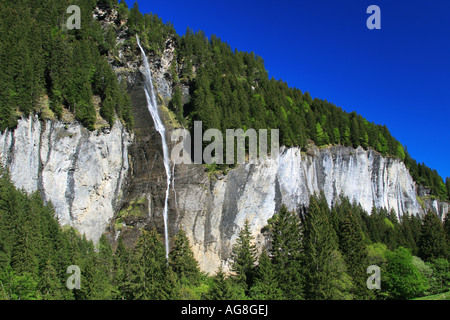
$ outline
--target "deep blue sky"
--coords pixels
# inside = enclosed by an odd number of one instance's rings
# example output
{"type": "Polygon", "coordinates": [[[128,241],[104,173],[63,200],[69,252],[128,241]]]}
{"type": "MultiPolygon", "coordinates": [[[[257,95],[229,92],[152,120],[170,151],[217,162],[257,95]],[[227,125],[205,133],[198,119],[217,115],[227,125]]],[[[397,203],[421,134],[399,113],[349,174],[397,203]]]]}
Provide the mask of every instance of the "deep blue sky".
{"type": "MultiPolygon", "coordinates": [[[[239,0],[216,1],[208,0],[169,0],[157,1],[137,0],[142,13],[155,13],[165,21],[172,22],[178,34],[183,35],[188,26],[195,31],[203,30],[208,37],[213,33],[239,51],[252,51],[263,58],[270,77],[286,81],[289,86],[310,92],[311,96],[327,100],[349,112],[355,110],[369,121],[387,125],[393,136],[406,146],[413,158],[438,171],[443,178],[450,175],[450,39],[450,0],[417,1],[379,0],[299,0],[295,1],[239,0]],[[374,4],[381,8],[381,30],[370,30],[366,28],[367,7],[374,4]]],[[[135,0],[125,0],[131,9],[135,0]]]]}

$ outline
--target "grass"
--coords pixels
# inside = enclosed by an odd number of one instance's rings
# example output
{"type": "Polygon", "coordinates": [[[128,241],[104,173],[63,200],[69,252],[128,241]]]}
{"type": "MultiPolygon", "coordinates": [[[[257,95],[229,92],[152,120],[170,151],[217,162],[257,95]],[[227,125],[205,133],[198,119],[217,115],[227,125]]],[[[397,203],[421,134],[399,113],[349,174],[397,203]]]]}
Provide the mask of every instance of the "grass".
{"type": "Polygon", "coordinates": [[[450,291],[443,293],[429,296],[417,298],[413,300],[450,300],[450,291]]]}

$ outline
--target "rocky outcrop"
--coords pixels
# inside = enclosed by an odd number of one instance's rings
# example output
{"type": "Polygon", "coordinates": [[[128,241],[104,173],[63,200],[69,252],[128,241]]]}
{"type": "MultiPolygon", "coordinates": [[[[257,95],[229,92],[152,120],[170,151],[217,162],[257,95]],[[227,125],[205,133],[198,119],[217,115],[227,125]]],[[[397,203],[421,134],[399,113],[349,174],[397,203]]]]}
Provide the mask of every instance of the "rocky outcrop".
{"type": "Polygon", "coordinates": [[[18,188],[22,188],[29,193],[39,191],[45,201],[51,201],[61,224],[75,227],[81,234],[85,234],[88,239],[98,240],[120,204],[123,184],[128,172],[128,147],[131,143],[132,137],[118,120],[111,129],[91,132],[76,122],[67,124],[57,121],[40,121],[36,116],[19,120],[17,128],[13,131],[6,131],[0,135],[0,152],[3,164],[9,168],[12,180],[18,188]]]}

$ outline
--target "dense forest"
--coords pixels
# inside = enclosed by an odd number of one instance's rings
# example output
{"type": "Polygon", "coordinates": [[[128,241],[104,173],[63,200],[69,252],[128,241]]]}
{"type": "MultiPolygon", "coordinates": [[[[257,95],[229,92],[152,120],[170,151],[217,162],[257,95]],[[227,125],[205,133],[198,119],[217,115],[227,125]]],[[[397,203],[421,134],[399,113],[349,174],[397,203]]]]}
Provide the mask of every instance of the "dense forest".
{"type": "Polygon", "coordinates": [[[200,271],[184,231],[180,229],[172,240],[173,244],[167,261],[162,237],[154,230],[142,230],[133,248],[126,247],[120,236],[116,247],[112,248],[104,234],[96,246],[70,227],[60,227],[51,204],[44,204],[38,193],[29,195],[15,188],[7,171],[2,169],[0,176],[0,299],[89,300],[133,300],[138,299],[165,300],[169,299],[210,300],[274,300],[281,299],[290,300],[309,299],[313,300],[348,299],[407,299],[450,291],[450,217],[443,222],[432,212],[421,218],[411,215],[403,215],[399,222],[396,213],[374,208],[370,215],[357,205],[344,198],[330,210],[323,195],[312,196],[309,208],[301,213],[292,212],[283,207],[269,220],[264,232],[270,245],[260,253],[256,249],[248,221],[244,225],[232,250],[229,273],[220,266],[215,275],[206,275],[200,271]],[[368,290],[366,283],[369,276],[366,271],[371,264],[380,267],[381,289],[368,290]],[[72,273],[68,273],[68,266],[79,266],[81,276],[79,289],[66,286],[72,273]]]}
{"type": "Polygon", "coordinates": [[[119,81],[107,61],[108,54],[117,56],[118,46],[116,38],[119,31],[127,29],[129,36],[124,46],[136,47],[134,34],[139,34],[145,50],[161,55],[165,48],[167,38],[176,42],[175,60],[171,66],[174,85],[174,94],[169,106],[180,124],[191,130],[195,120],[203,121],[203,129],[216,128],[221,130],[241,128],[268,129],[276,128],[280,130],[280,144],[287,146],[297,146],[306,151],[310,142],[314,142],[317,146],[340,145],[375,149],[385,156],[398,158],[404,161],[415,181],[429,189],[432,197],[449,200],[449,179],[445,183],[436,171],[414,160],[403,145],[392,136],[386,126],[374,124],[355,112],[347,113],[341,108],[321,99],[312,97],[280,80],[270,79],[262,58],[254,53],[234,50],[214,34],[209,40],[202,31],[195,32],[189,28],[182,37],[177,34],[171,23],[164,23],[156,14],[141,14],[137,1],[131,9],[124,1],[110,0],[79,0],[75,1],[39,0],[23,0],[16,3],[0,0],[0,60],[2,64],[0,71],[0,130],[13,129],[17,124],[18,118],[34,112],[43,118],[60,119],[69,114],[93,131],[103,125],[113,125],[117,115],[131,130],[134,125],[130,99],[126,91],[126,84],[119,81]],[[101,24],[92,17],[92,12],[96,5],[117,9],[118,15],[116,23],[102,29],[101,24]],[[71,4],[80,6],[83,24],[81,29],[68,30],[65,23],[70,16],[66,11],[71,4]],[[183,104],[181,86],[190,87],[190,101],[183,104]]]}
{"type": "Polygon", "coordinates": [[[77,120],[91,130],[96,128],[97,118],[102,118],[107,124],[113,125],[116,114],[131,129],[133,125],[130,100],[126,92],[124,83],[119,83],[106,58],[106,53],[115,46],[115,36],[101,29],[99,22],[93,20],[92,13],[97,1],[83,0],[76,1],[60,0],[12,1],[0,0],[0,59],[2,66],[0,70],[0,130],[15,128],[19,116],[26,116],[35,111],[43,118],[55,119],[62,117],[64,112],[69,112],[77,120]],[[71,15],[65,11],[75,2],[80,8],[82,25],[80,29],[67,30],[66,22],[71,15]],[[93,96],[101,98],[99,103],[94,102],[93,96]]]}

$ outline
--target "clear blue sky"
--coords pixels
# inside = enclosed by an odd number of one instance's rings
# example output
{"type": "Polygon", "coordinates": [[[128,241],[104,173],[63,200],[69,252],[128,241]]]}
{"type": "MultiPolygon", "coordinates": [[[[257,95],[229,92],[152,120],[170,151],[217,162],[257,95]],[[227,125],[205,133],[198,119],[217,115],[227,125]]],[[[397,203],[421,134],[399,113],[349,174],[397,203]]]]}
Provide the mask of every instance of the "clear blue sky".
{"type": "MultiPolygon", "coordinates": [[[[213,33],[239,51],[252,51],[263,58],[270,77],[286,81],[289,86],[310,92],[311,96],[325,99],[350,112],[354,110],[370,121],[379,124],[386,124],[393,136],[406,146],[413,158],[438,171],[443,178],[450,175],[450,0],[415,1],[381,0],[299,0],[295,1],[239,0],[216,1],[208,0],[167,0],[157,1],[137,0],[142,13],[154,12],[166,22],[172,22],[178,34],[184,34],[188,26],[194,30],[203,30],[208,37],[213,33]],[[373,4],[381,8],[381,30],[370,30],[366,28],[367,7],[373,4]]],[[[126,0],[130,8],[135,0],[126,0]]]]}

